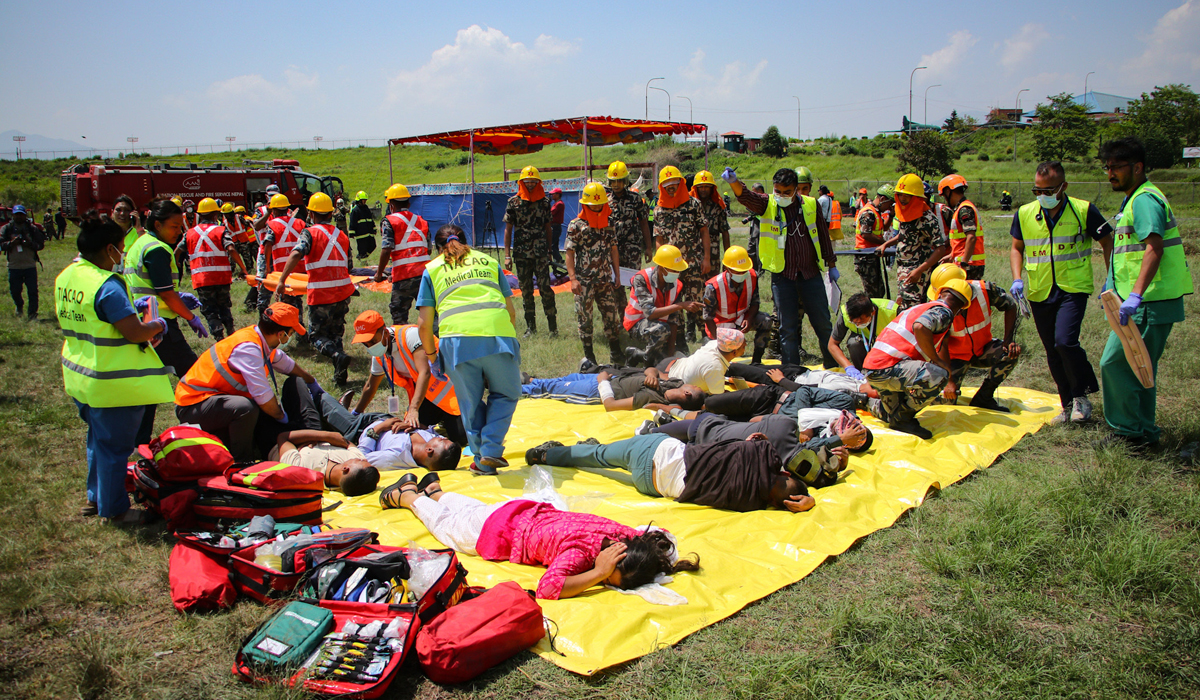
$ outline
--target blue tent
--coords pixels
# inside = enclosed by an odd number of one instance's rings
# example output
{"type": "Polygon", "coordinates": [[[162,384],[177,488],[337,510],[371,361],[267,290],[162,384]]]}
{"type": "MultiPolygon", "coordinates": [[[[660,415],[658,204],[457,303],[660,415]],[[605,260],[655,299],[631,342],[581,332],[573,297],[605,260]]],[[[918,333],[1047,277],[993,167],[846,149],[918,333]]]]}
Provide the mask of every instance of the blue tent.
{"type": "MultiPolygon", "coordinates": [[[[468,235],[471,246],[481,248],[502,248],[504,237],[504,215],[508,199],[517,193],[517,181],[503,182],[475,183],[473,196],[471,184],[410,185],[411,209],[428,221],[431,236],[444,224],[453,223],[461,227],[468,235]]],[[[586,181],[582,178],[543,180],[543,186],[547,192],[557,186],[563,190],[562,198],[565,205],[564,224],[578,215],[580,207],[578,200],[586,181]]]]}

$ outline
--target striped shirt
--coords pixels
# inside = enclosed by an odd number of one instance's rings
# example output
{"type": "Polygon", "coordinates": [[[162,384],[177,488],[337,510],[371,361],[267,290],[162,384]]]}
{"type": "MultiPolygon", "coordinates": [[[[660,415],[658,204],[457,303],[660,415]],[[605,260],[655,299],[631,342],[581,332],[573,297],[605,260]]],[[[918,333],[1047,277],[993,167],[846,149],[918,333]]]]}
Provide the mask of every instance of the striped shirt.
{"type": "MultiPolygon", "coordinates": [[[[781,274],[789,280],[796,280],[799,276],[806,281],[821,274],[817,259],[817,251],[808,233],[809,228],[803,217],[799,196],[782,211],[787,224],[788,234],[785,239],[785,266],[781,274]]],[[[828,268],[832,268],[837,264],[833,246],[828,234],[828,226],[818,207],[816,224],[821,250],[820,254],[828,268]]],[[[766,210],[770,195],[757,193],[744,188],[737,200],[753,214],[761,216],[766,210]]]]}

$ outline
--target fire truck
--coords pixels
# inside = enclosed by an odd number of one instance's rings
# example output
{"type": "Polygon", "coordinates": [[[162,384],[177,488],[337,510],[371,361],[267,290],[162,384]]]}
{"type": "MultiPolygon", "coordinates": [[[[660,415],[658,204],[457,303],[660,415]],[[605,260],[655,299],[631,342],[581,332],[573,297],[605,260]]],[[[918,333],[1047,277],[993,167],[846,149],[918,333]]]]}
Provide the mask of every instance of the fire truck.
{"type": "Polygon", "coordinates": [[[297,160],[276,159],[272,161],[243,161],[242,167],[229,167],[222,163],[173,165],[163,164],[133,164],[127,165],[79,164],[61,173],[61,202],[65,214],[75,221],[91,208],[103,213],[111,213],[115,199],[123,194],[131,197],[139,210],[145,211],[148,203],[156,197],[181,197],[185,211],[207,197],[246,207],[248,211],[266,200],[265,192],[268,185],[275,184],[301,212],[312,194],[323,191],[333,199],[343,195],[343,183],[338,177],[313,175],[302,171],[297,160]]]}

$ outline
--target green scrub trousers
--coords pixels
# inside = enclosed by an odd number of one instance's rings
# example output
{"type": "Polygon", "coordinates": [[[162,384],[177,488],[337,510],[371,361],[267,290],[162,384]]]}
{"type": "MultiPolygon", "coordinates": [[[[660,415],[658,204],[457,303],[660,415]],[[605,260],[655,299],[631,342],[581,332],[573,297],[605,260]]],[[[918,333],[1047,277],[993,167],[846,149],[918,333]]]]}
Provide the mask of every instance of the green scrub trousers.
{"type": "Polygon", "coordinates": [[[1147,389],[1142,386],[1126,359],[1121,341],[1115,332],[1111,331],[1100,362],[1105,420],[1117,435],[1146,444],[1156,443],[1161,435],[1161,429],[1155,424],[1157,375],[1158,365],[1174,323],[1182,321],[1184,317],[1183,299],[1145,302],[1132,318],[1141,332],[1151,360],[1155,378],[1155,387],[1147,389]]]}

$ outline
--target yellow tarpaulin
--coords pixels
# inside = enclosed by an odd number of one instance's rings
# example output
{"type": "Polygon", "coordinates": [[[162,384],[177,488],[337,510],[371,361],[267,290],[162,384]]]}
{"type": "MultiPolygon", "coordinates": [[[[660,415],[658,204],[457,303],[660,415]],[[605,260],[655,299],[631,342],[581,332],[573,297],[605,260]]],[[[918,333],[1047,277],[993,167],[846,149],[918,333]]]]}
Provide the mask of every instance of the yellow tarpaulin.
{"type": "MultiPolygon", "coordinates": [[[[930,488],[942,488],[991,463],[1024,436],[1037,431],[1060,411],[1057,396],[1021,389],[1000,389],[999,396],[1014,412],[1006,414],[957,406],[934,406],[921,413],[921,423],[936,434],[930,442],[887,429],[873,417],[865,420],[876,434],[872,451],[852,458],[848,469],[836,485],[812,492],[818,505],[809,513],[762,511],[742,514],[643,496],[634,489],[628,471],[553,469],[556,486],[573,510],[592,512],[631,526],[652,522],[677,536],[682,553],[699,553],[703,569],[698,573],[677,575],[669,587],[689,599],[685,606],[655,606],[637,597],[597,588],[579,597],[560,601],[539,601],[558,630],[555,654],[545,639],[534,650],[544,658],[570,671],[587,675],[652,652],[731,615],[748,604],[805,577],[827,557],[844,552],[857,539],[893,524],[903,511],[920,505],[930,488]]],[[[520,466],[525,450],[552,438],[568,445],[590,436],[607,443],[631,436],[633,429],[650,414],[644,411],[606,413],[600,406],[577,406],[549,400],[521,400],[506,442],[506,458],[515,466],[496,477],[479,477],[462,470],[442,474],[442,488],[491,502],[520,497],[529,469],[520,466]]],[[[440,546],[409,510],[380,510],[377,493],[347,500],[325,519],[339,527],[364,527],[379,533],[382,543],[401,546],[412,540],[425,547],[440,546]]],[[[462,556],[470,584],[489,587],[510,579],[532,591],[545,569],[462,556]]],[[[401,474],[385,471],[381,486],[393,483],[401,474]]]]}

